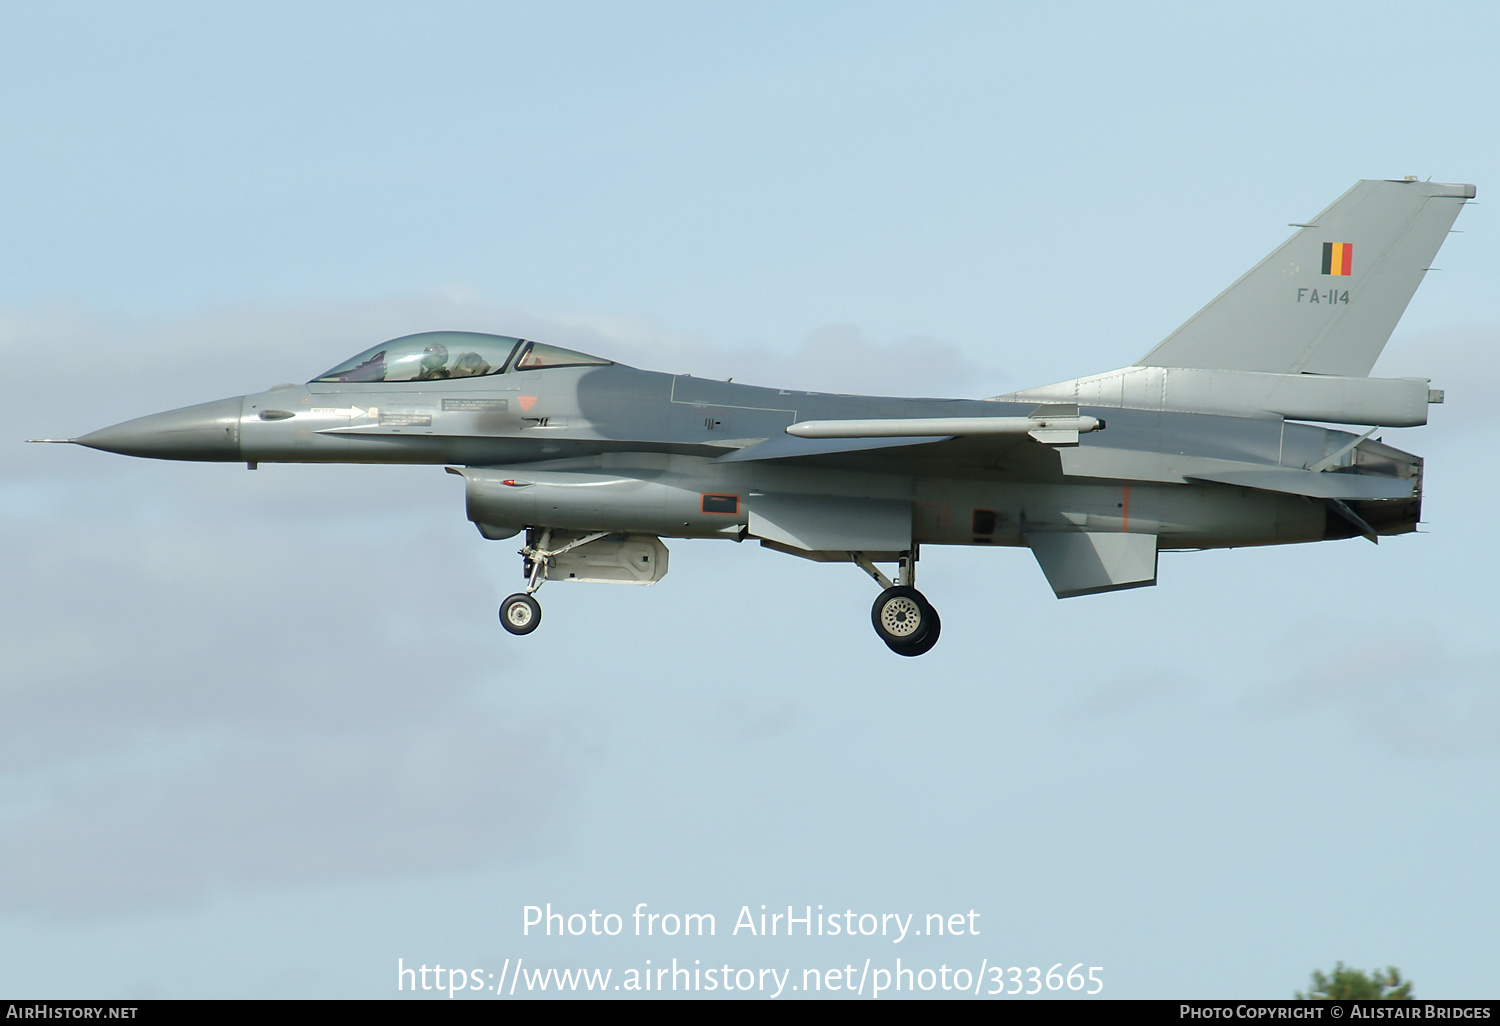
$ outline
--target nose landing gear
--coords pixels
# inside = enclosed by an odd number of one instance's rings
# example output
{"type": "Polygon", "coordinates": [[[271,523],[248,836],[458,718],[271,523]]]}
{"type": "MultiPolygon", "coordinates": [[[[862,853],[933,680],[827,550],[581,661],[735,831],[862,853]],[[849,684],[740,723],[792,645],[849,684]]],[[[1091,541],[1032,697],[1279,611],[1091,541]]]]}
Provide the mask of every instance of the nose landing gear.
{"type": "Polygon", "coordinates": [[[935,609],[913,585],[914,577],[915,552],[902,554],[897,582],[893,582],[877,569],[864,553],[851,553],[853,560],[884,588],[872,606],[872,621],[877,634],[894,653],[911,657],[925,654],[935,645],[940,635],[941,621],[935,609]]]}
{"type": "Polygon", "coordinates": [[[500,621],[505,630],[515,635],[526,635],[535,630],[541,621],[541,607],[533,595],[546,581],[548,564],[558,556],[605,536],[605,531],[585,535],[555,549],[549,549],[553,530],[528,528],[524,547],[519,553],[523,558],[523,570],[528,582],[524,592],[509,595],[502,603],[499,612],[500,621]]]}

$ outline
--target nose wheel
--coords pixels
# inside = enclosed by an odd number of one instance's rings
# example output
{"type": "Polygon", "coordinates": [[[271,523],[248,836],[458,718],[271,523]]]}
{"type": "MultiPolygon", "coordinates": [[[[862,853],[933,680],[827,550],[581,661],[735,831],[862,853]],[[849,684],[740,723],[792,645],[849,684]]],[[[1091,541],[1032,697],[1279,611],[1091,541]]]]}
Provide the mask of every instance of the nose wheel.
{"type": "Polygon", "coordinates": [[[500,605],[499,616],[501,624],[509,632],[515,635],[526,635],[535,630],[541,621],[541,606],[530,594],[518,593],[510,596],[500,605]]]}

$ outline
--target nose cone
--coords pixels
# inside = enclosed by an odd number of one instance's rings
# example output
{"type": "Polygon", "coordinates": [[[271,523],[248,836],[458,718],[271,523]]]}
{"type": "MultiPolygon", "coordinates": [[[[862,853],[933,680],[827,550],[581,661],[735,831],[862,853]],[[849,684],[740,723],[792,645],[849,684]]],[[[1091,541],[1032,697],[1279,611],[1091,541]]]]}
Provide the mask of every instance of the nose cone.
{"type": "Polygon", "coordinates": [[[109,452],[148,458],[202,461],[238,461],[240,457],[239,431],[243,397],[236,397],[141,417],[93,432],[76,439],[77,444],[109,452]]]}

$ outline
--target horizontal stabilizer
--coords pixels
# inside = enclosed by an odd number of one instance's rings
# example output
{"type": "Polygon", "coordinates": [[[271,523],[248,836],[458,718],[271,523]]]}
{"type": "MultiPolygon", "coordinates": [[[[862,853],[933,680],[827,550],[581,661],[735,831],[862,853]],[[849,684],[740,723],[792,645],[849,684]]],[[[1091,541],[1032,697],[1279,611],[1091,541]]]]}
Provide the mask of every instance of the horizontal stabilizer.
{"type": "Polygon", "coordinates": [[[1413,481],[1377,475],[1321,472],[1282,467],[1272,468],[1199,473],[1184,475],[1191,479],[1324,499],[1355,500],[1412,498],[1413,481]]]}
{"type": "Polygon", "coordinates": [[[1467,199],[1475,195],[1474,186],[1414,181],[1366,181],[1361,181],[1195,315],[1137,363],[1148,366],[1356,376],[1368,375],[1467,199]]]}
{"type": "Polygon", "coordinates": [[[749,535],[795,549],[814,551],[861,551],[900,552],[912,549],[912,507],[910,501],[824,495],[782,494],[752,494],[747,499],[749,535]]]}
{"type": "Polygon", "coordinates": [[[1077,531],[1041,531],[1026,534],[1025,539],[1058,599],[1154,585],[1157,571],[1157,539],[1155,535],[1077,531]]]}

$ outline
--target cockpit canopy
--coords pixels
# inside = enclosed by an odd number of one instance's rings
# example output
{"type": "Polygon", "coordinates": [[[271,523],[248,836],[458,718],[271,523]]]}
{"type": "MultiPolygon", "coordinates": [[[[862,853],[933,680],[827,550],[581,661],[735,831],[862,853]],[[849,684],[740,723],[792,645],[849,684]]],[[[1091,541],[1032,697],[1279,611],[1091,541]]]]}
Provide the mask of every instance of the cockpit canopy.
{"type": "Polygon", "coordinates": [[[610,361],[565,349],[512,337],[470,332],[440,331],[414,334],[394,339],[371,348],[315,378],[312,382],[398,382],[440,380],[569,366],[609,365],[610,361]]]}

